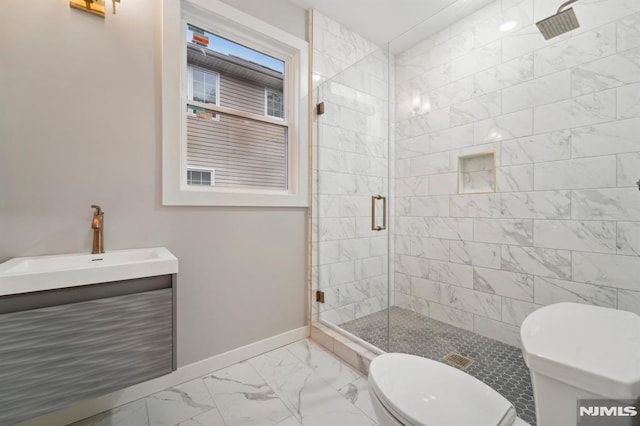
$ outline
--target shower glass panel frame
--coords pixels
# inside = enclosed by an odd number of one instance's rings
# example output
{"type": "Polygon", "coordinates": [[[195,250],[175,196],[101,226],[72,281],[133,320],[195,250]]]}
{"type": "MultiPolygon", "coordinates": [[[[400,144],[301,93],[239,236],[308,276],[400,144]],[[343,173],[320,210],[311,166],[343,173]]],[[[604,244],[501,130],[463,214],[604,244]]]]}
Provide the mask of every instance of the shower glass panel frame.
{"type": "Polygon", "coordinates": [[[312,303],[312,318],[377,353],[388,350],[389,322],[386,316],[384,330],[380,330],[381,341],[370,342],[360,339],[357,332],[351,333],[341,328],[343,324],[377,312],[388,315],[392,293],[392,256],[393,208],[391,171],[390,93],[390,77],[392,69],[388,49],[379,48],[328,79],[317,82],[314,89],[315,103],[323,103],[323,112],[314,115],[313,178],[312,259],[314,299],[312,303]],[[315,302],[315,290],[324,291],[324,303],[315,302]]]}

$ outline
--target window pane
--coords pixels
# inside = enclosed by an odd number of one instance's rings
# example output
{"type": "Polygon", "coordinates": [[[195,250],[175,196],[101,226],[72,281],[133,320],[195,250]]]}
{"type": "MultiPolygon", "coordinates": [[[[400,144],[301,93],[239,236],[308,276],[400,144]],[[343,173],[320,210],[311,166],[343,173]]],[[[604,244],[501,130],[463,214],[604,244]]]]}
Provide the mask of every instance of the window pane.
{"type": "Polygon", "coordinates": [[[195,69],[193,71],[193,78],[194,82],[203,82],[204,80],[204,74],[202,71],[195,69]]]}
{"type": "MultiPolygon", "coordinates": [[[[218,79],[212,74],[211,81],[208,75],[203,77],[203,81],[216,87],[220,106],[265,116],[265,88],[272,88],[281,93],[284,85],[284,62],[280,60],[188,24],[187,29],[187,64],[202,70],[209,70],[218,74],[218,79]]],[[[211,99],[211,92],[207,86],[208,99],[211,99]]],[[[276,109],[285,111],[281,106],[276,109]]],[[[281,113],[275,117],[284,117],[281,113]]],[[[283,102],[282,97],[279,102],[283,102]]]]}
{"type": "Polygon", "coordinates": [[[287,190],[287,127],[285,126],[245,119],[225,114],[218,114],[219,121],[204,120],[191,116],[187,117],[187,164],[215,169],[216,173],[215,185],[227,187],[244,187],[287,190]]]}

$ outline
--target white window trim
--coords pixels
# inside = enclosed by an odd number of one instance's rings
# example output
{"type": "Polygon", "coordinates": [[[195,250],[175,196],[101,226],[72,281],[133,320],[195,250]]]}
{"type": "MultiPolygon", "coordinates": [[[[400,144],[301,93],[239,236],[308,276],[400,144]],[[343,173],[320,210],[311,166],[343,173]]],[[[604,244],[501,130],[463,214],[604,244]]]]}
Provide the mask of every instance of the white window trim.
{"type": "Polygon", "coordinates": [[[308,207],[308,202],[308,54],[307,42],[228,5],[218,0],[163,0],[162,29],[163,181],[163,205],[240,206],[308,207]],[[195,188],[186,184],[186,113],[185,102],[187,98],[186,87],[186,22],[185,15],[190,23],[278,58],[285,59],[286,84],[283,91],[285,95],[285,120],[288,124],[288,191],[245,188],[205,187],[195,188]]]}
{"type": "Polygon", "coordinates": [[[283,118],[268,114],[268,96],[269,92],[280,94],[283,96],[283,103],[284,101],[284,94],[277,91],[268,87],[265,87],[264,94],[264,113],[265,117],[270,117],[278,120],[282,120],[285,118],[283,118]]]}

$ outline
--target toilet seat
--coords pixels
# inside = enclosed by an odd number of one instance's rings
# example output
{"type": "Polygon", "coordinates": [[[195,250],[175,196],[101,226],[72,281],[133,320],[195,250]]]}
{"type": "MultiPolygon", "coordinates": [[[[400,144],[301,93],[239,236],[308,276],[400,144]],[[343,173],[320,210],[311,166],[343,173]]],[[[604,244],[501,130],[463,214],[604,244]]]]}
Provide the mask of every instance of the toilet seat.
{"type": "Polygon", "coordinates": [[[472,425],[485,426],[511,425],[516,417],[512,404],[489,386],[464,372],[443,363],[412,355],[396,353],[389,353],[376,357],[371,363],[369,373],[369,385],[374,395],[386,410],[402,424],[417,426],[422,425],[472,425]]]}

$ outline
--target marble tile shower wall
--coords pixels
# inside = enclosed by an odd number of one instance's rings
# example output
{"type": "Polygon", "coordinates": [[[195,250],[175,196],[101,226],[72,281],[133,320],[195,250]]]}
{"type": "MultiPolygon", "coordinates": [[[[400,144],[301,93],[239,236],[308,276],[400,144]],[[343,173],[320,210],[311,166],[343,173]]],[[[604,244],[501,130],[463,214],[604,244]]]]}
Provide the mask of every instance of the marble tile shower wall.
{"type": "Polygon", "coordinates": [[[395,177],[397,234],[395,240],[395,304],[517,346],[519,325],[530,312],[544,305],[568,300],[640,312],[640,194],[635,183],[640,177],[640,3],[636,0],[584,0],[573,6],[582,27],[573,32],[545,42],[533,23],[554,13],[561,1],[539,0],[503,0],[494,3],[395,57],[396,122],[395,177]],[[458,156],[495,150],[496,166],[496,193],[458,195],[457,190],[458,156]]]}
{"type": "Polygon", "coordinates": [[[388,185],[388,56],[380,48],[332,20],[315,11],[313,17],[314,73],[316,102],[324,102],[325,113],[315,118],[313,198],[313,244],[312,291],[321,288],[325,293],[325,304],[312,303],[314,320],[320,312],[320,317],[337,325],[387,308],[388,247],[386,237],[380,232],[371,231],[371,194],[386,194],[388,185]]]}

